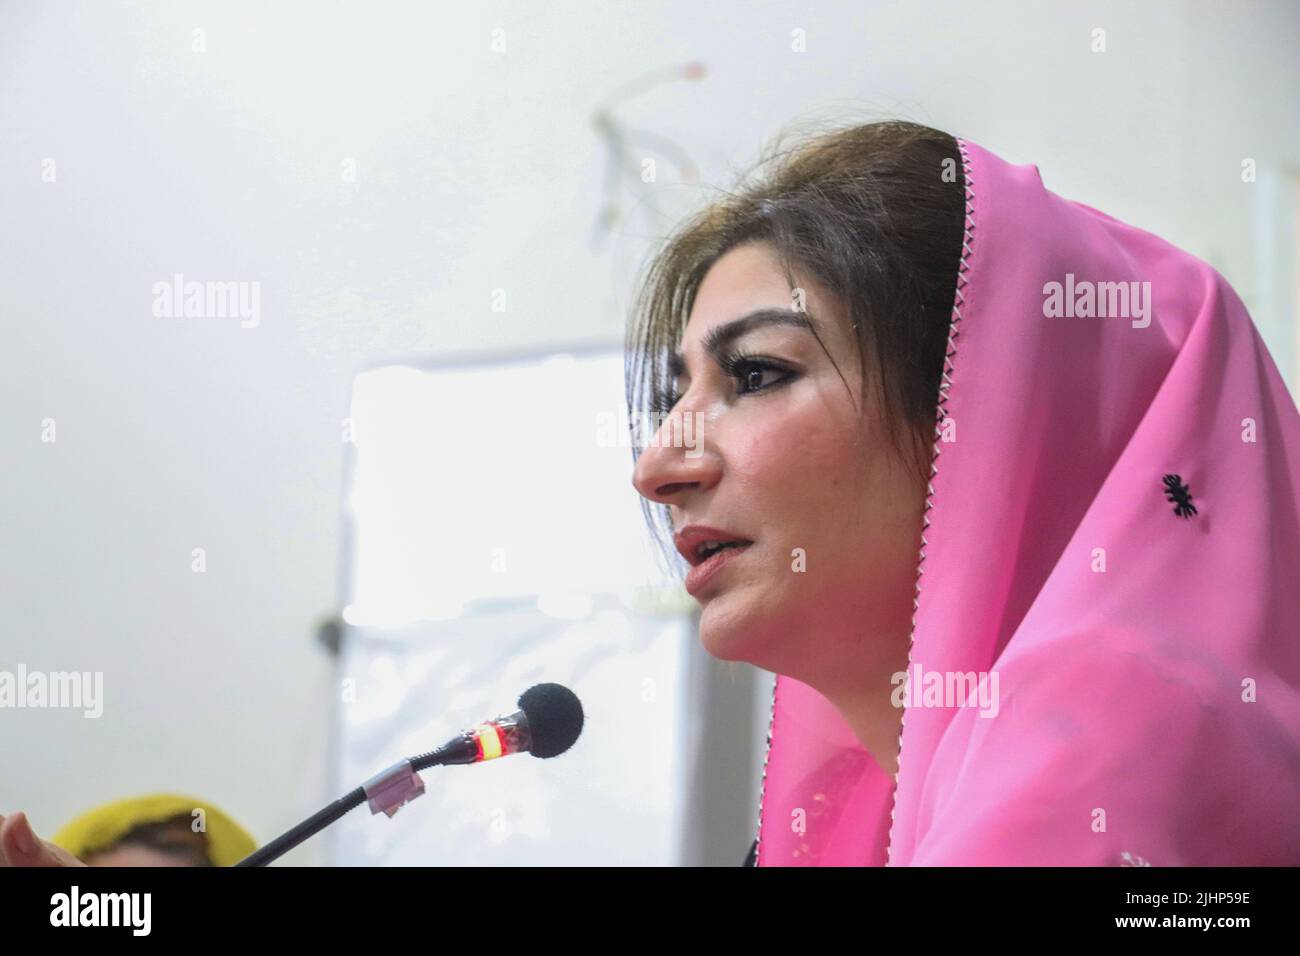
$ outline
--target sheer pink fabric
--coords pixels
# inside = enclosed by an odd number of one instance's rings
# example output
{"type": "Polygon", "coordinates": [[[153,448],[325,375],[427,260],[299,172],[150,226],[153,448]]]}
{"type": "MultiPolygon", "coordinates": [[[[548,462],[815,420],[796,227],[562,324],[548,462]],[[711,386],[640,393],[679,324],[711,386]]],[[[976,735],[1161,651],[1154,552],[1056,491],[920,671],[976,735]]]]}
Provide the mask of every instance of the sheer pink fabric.
{"type": "Polygon", "coordinates": [[[897,785],[860,746],[839,713],[812,688],[782,676],[776,679],[760,816],[757,865],[1300,865],[1300,414],[1237,294],[1213,268],[1161,239],[1045,189],[1035,165],[1013,165],[973,143],[959,140],[966,177],[967,225],[940,409],[950,442],[938,438],[918,573],[910,672],[996,678],[997,709],[913,698],[905,708],[897,785]],[[1136,283],[1127,310],[1106,283],[1136,283]],[[1182,517],[1176,492],[1185,488],[1196,513],[1182,517]],[[1148,313],[1141,316],[1142,283],[1149,283],[1148,313]]]}

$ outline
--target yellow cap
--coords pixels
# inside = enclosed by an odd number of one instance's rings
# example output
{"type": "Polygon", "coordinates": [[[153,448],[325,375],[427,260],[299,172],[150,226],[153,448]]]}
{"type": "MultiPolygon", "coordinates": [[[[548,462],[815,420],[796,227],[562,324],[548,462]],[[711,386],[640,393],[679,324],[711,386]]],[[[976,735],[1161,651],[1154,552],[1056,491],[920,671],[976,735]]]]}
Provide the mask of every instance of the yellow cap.
{"type": "Polygon", "coordinates": [[[231,866],[254,851],[258,847],[252,836],[231,818],[208,802],[183,795],[161,793],[129,798],[101,805],[78,816],[54,834],[50,841],[80,858],[110,848],[136,826],[160,822],[179,815],[191,816],[195,810],[202,810],[207,838],[209,858],[216,867],[231,866]]]}

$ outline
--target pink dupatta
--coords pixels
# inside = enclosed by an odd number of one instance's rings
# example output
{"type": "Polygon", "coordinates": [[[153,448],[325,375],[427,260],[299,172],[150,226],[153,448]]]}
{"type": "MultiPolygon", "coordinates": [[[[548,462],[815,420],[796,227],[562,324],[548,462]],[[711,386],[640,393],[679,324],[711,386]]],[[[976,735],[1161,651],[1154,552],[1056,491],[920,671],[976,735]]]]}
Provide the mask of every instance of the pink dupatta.
{"type": "Polygon", "coordinates": [[[897,781],[889,777],[859,744],[838,711],[809,686],[783,676],[776,678],[760,809],[757,865],[1298,865],[1300,854],[1300,415],[1240,299],[1218,271],[1160,238],[1044,188],[1036,165],[1013,165],[973,143],[959,139],[966,179],[966,227],[941,398],[918,576],[909,670],[922,693],[905,707],[897,781]],[[938,693],[956,675],[982,676],[995,708],[938,693]]]}

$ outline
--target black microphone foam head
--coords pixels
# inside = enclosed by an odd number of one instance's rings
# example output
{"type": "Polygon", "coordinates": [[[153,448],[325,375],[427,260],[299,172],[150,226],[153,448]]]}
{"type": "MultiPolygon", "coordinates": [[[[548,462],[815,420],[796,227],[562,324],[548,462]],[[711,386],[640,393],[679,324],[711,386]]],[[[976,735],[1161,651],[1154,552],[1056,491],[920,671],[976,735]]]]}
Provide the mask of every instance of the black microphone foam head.
{"type": "Polygon", "coordinates": [[[543,683],[531,687],[521,695],[517,704],[527,717],[532,743],[530,752],[537,757],[548,758],[556,756],[568,750],[580,735],[584,720],[582,707],[576,695],[565,686],[553,683],[543,683]]]}

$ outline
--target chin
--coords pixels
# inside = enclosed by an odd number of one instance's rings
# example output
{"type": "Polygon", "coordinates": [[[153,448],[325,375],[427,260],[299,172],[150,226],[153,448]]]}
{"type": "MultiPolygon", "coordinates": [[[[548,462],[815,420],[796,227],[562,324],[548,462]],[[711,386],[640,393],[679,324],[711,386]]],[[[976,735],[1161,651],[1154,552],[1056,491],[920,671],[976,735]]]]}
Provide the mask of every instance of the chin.
{"type": "Polygon", "coordinates": [[[752,606],[747,606],[740,590],[726,590],[710,597],[702,604],[699,622],[699,635],[702,646],[713,657],[726,661],[755,663],[763,656],[762,648],[766,646],[769,636],[763,623],[764,616],[756,613],[752,606]]]}

